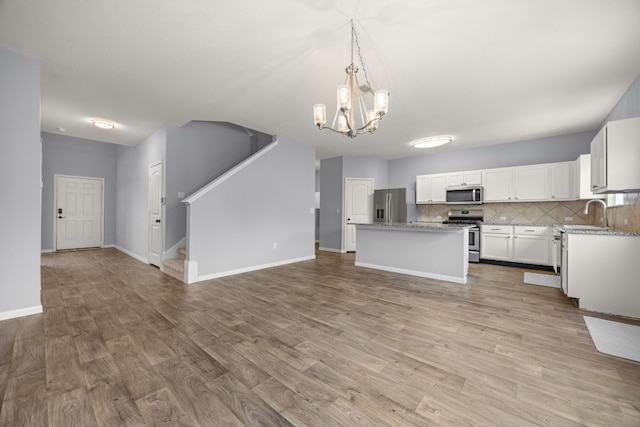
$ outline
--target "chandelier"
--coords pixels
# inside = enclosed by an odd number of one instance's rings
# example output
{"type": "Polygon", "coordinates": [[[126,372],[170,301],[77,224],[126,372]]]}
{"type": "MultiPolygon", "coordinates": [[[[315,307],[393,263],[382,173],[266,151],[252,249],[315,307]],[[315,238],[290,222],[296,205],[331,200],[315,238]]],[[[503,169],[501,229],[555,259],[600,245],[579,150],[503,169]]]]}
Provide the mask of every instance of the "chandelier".
{"type": "Polygon", "coordinates": [[[372,133],[378,128],[379,122],[388,110],[388,92],[384,90],[374,91],[368,79],[367,72],[361,54],[357,32],[351,19],[351,50],[350,63],[345,69],[347,76],[343,85],[337,87],[337,109],[331,127],[325,127],[326,121],[326,107],[323,103],[314,105],[314,123],[320,130],[327,129],[351,138],[366,132],[372,133]],[[357,74],[359,70],[354,63],[354,46],[356,47],[358,58],[364,74],[366,85],[360,86],[357,74]],[[373,97],[373,109],[367,110],[364,97],[368,93],[373,97]]]}

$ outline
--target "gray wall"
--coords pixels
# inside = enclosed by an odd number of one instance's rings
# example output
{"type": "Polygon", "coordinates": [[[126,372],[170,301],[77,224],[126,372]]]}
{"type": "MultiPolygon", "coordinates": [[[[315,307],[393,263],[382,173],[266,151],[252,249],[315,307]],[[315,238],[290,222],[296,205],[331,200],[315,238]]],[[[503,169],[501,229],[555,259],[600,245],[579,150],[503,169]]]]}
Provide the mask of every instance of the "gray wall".
{"type": "Polygon", "coordinates": [[[602,123],[600,127],[602,127],[608,121],[618,120],[640,116],[640,74],[631,85],[602,123]]]}
{"type": "Polygon", "coordinates": [[[117,146],[117,154],[116,225],[116,245],[128,253],[142,260],[148,260],[148,169],[149,165],[159,161],[163,161],[163,194],[165,194],[166,166],[166,129],[162,128],[134,147],[117,146]]]}
{"type": "Polygon", "coordinates": [[[190,262],[197,262],[199,278],[226,273],[286,262],[297,259],[314,257],[314,227],[315,149],[278,136],[278,144],[246,167],[238,171],[193,202],[189,208],[188,253],[190,262]]]}
{"type": "Polygon", "coordinates": [[[372,178],[374,182],[374,189],[388,188],[388,161],[379,158],[370,156],[346,156],[322,160],[320,170],[320,183],[321,201],[319,221],[319,247],[324,250],[344,252],[343,242],[344,224],[343,214],[344,182],[346,178],[372,178]]]}
{"type": "Polygon", "coordinates": [[[576,160],[580,154],[590,153],[590,142],[595,135],[595,131],[585,132],[503,144],[458,151],[440,153],[429,155],[399,159],[389,161],[389,186],[393,188],[407,188],[407,197],[415,209],[415,181],[416,175],[517,166],[576,160]]]}
{"type": "Polygon", "coordinates": [[[41,250],[53,250],[54,197],[54,174],[100,178],[104,179],[104,245],[107,246],[116,244],[116,145],[102,142],[43,132],[42,137],[43,144],[42,151],[42,174],[43,182],[41,250]]]}
{"type": "Polygon", "coordinates": [[[42,310],[40,296],[41,285],[40,278],[41,178],[40,107],[40,63],[36,59],[0,48],[0,191],[2,202],[0,213],[0,319],[35,313],[42,310]]]}
{"type": "Polygon", "coordinates": [[[381,189],[388,188],[388,161],[375,157],[368,156],[364,157],[345,156],[343,159],[343,178],[373,178],[374,182],[374,189],[381,189]]]}
{"type": "Polygon", "coordinates": [[[193,121],[180,128],[167,128],[166,201],[165,230],[165,251],[186,236],[186,207],[178,197],[178,192],[184,192],[188,196],[249,156],[251,152],[265,145],[272,140],[270,136],[251,131],[251,135],[240,127],[224,123],[193,121]]]}
{"type": "Polygon", "coordinates": [[[320,173],[320,207],[319,230],[319,248],[335,251],[342,251],[342,231],[343,226],[342,216],[343,194],[343,156],[321,160],[320,173]]]}

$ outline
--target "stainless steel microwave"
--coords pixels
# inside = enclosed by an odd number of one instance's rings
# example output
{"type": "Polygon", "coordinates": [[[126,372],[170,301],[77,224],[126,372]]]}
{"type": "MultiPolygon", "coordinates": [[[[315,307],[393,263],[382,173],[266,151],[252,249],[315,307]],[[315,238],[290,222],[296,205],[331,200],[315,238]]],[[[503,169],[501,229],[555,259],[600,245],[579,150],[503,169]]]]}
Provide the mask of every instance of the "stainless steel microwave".
{"type": "Polygon", "coordinates": [[[483,204],[483,188],[480,186],[456,186],[454,187],[448,187],[446,190],[446,204],[483,204]]]}

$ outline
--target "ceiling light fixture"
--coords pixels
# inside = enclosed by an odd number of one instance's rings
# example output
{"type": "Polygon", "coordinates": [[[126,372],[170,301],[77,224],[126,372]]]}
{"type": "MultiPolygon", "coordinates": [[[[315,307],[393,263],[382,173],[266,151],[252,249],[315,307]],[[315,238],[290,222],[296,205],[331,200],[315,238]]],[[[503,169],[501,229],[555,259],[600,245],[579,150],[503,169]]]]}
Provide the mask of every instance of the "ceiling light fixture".
{"type": "Polygon", "coordinates": [[[103,129],[114,129],[115,127],[115,123],[106,120],[100,119],[92,119],[92,124],[96,127],[103,129]]]}
{"type": "Polygon", "coordinates": [[[351,62],[345,69],[347,76],[344,84],[337,87],[337,110],[331,127],[325,127],[326,121],[326,105],[317,103],[313,108],[315,125],[321,130],[328,129],[351,138],[366,132],[372,133],[378,128],[379,122],[388,109],[388,92],[384,90],[374,91],[368,79],[367,71],[363,63],[357,32],[351,19],[351,62]],[[354,63],[354,45],[357,49],[358,58],[364,74],[366,85],[360,86],[357,76],[358,68],[354,63]],[[363,97],[368,92],[372,94],[374,106],[372,110],[367,110],[363,97]],[[359,127],[354,120],[359,117],[359,127]]]}
{"type": "Polygon", "coordinates": [[[436,137],[431,137],[419,139],[411,142],[411,145],[416,148],[431,148],[439,146],[444,145],[451,142],[453,138],[452,136],[434,136],[436,137]]]}

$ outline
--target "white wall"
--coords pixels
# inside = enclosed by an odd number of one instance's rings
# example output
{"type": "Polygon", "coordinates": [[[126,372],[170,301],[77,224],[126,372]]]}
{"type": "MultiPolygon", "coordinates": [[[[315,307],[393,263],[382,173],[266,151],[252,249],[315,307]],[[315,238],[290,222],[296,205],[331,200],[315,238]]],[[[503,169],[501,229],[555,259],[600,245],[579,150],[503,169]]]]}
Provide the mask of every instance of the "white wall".
{"type": "Polygon", "coordinates": [[[190,282],[312,258],[315,256],[314,242],[315,186],[315,149],[279,136],[277,144],[247,166],[213,183],[213,188],[189,206],[189,221],[187,233],[190,282]],[[197,277],[191,277],[194,271],[192,266],[197,263],[197,277]]]}
{"type": "Polygon", "coordinates": [[[0,48],[0,194],[3,198],[0,213],[0,319],[4,319],[42,312],[40,296],[41,285],[40,278],[41,147],[40,138],[40,65],[39,60],[0,48]]]}

